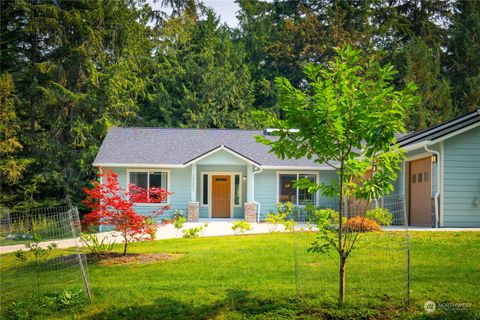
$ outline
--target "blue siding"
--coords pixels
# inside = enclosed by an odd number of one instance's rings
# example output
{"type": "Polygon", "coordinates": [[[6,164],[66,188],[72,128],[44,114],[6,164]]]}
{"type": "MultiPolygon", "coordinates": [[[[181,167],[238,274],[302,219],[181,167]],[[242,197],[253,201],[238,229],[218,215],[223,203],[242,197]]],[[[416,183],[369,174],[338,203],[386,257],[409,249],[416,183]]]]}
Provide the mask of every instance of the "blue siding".
{"type": "Polygon", "coordinates": [[[444,227],[480,227],[480,207],[475,208],[473,203],[475,198],[480,200],[480,126],[444,141],[444,227]]]}
{"type": "MultiPolygon", "coordinates": [[[[170,191],[174,193],[170,196],[170,202],[172,206],[171,210],[170,210],[157,219],[170,218],[174,210],[182,210],[186,216],[187,212],[187,204],[190,200],[190,196],[191,166],[183,169],[167,169],[171,172],[169,176],[170,182],[170,191]]],[[[110,169],[118,174],[119,185],[126,191],[126,176],[127,168],[104,168],[106,169],[110,169]]],[[[158,209],[158,206],[146,205],[135,205],[135,209],[139,214],[148,215],[153,215],[154,210],[158,209]]]]}
{"type": "MultiPolygon", "coordinates": [[[[261,219],[263,220],[270,211],[276,212],[277,184],[277,170],[263,170],[262,172],[255,175],[255,200],[260,203],[261,219]]],[[[190,200],[191,166],[181,169],[170,169],[170,188],[173,193],[170,199],[173,208],[165,215],[161,218],[170,218],[173,211],[178,209],[187,214],[187,204],[190,200]]],[[[201,201],[201,172],[238,172],[242,174],[241,182],[242,186],[241,203],[241,207],[234,207],[234,218],[244,218],[244,206],[247,196],[247,183],[242,178],[247,175],[246,165],[197,165],[197,200],[201,201]]],[[[337,179],[335,171],[320,171],[320,182],[329,182],[333,179],[337,179]]],[[[145,205],[138,205],[134,207],[140,214],[151,215],[157,207],[145,205]]],[[[126,168],[111,169],[119,175],[119,181],[122,188],[126,189],[126,168]]],[[[200,206],[200,218],[208,218],[208,206],[200,206]]],[[[320,196],[320,204],[331,201],[329,198],[320,196]]],[[[306,171],[314,173],[314,171],[306,171]]]]}
{"type": "MultiPolygon", "coordinates": [[[[332,180],[337,181],[338,181],[338,175],[336,171],[334,170],[330,170],[328,171],[320,171],[319,178],[319,183],[331,184],[332,180]]],[[[320,194],[319,202],[319,206],[322,207],[329,207],[336,206],[336,203],[333,203],[335,200],[329,197],[320,194]]]]}
{"type": "Polygon", "coordinates": [[[267,214],[271,211],[276,212],[276,206],[275,208],[276,200],[276,170],[263,170],[262,172],[255,174],[254,186],[255,192],[254,196],[254,200],[260,203],[260,220],[264,220],[267,214]]]}
{"type": "MultiPolygon", "coordinates": [[[[260,203],[260,219],[264,220],[266,216],[269,212],[276,212],[277,186],[277,170],[263,170],[263,171],[255,175],[255,193],[254,197],[256,201],[260,203]]],[[[336,172],[332,170],[319,171],[319,182],[323,182],[330,183],[332,179],[336,180],[337,178],[336,172]]],[[[332,201],[329,197],[320,196],[320,205],[327,203],[330,205],[332,201]]],[[[310,171],[298,170],[301,172],[306,172],[317,173],[318,171],[310,171]]],[[[293,173],[293,172],[299,172],[295,170],[287,170],[293,173]]],[[[280,170],[281,172],[285,172],[285,170],[280,170]]]]}
{"type": "Polygon", "coordinates": [[[197,166],[202,165],[210,165],[239,166],[245,166],[246,162],[237,156],[230,153],[224,150],[220,150],[216,152],[203,159],[202,159],[197,162],[197,166]]]}

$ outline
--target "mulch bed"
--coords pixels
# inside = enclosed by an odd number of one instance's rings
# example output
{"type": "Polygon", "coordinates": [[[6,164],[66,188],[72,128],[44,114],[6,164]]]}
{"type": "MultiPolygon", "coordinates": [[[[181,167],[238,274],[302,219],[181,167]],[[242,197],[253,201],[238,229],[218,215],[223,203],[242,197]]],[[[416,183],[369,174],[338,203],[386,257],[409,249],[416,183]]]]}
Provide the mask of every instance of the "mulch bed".
{"type": "Polygon", "coordinates": [[[173,254],[169,253],[152,253],[138,254],[132,253],[125,256],[121,253],[113,252],[107,255],[100,257],[92,254],[88,254],[87,257],[88,260],[94,262],[99,265],[127,265],[146,264],[159,262],[176,260],[184,256],[186,254],[177,253],[173,254]]]}

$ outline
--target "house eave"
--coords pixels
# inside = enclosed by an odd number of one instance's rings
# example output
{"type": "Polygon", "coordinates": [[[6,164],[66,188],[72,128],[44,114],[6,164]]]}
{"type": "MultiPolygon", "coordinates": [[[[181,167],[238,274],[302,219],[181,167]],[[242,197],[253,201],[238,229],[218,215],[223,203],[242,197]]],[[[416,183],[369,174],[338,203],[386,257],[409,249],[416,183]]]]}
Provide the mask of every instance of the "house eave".
{"type": "Polygon", "coordinates": [[[144,168],[142,169],[149,168],[184,168],[185,166],[181,164],[159,164],[137,163],[106,163],[96,162],[92,164],[92,166],[97,167],[102,167],[123,168],[144,168]]]}
{"type": "Polygon", "coordinates": [[[330,167],[310,166],[276,166],[264,165],[260,167],[263,169],[268,169],[287,170],[295,170],[299,171],[304,170],[319,170],[326,171],[337,170],[334,168],[330,167]]]}

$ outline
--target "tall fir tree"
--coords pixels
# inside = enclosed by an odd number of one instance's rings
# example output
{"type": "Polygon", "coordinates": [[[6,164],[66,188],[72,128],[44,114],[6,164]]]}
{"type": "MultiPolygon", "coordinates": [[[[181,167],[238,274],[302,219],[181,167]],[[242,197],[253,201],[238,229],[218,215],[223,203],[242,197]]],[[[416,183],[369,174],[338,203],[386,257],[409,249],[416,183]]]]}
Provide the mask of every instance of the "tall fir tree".
{"type": "Polygon", "coordinates": [[[127,0],[110,2],[56,1],[30,0],[32,1],[2,2],[2,39],[6,39],[1,46],[2,73],[11,73],[16,90],[15,109],[22,129],[19,135],[19,140],[23,147],[20,155],[32,159],[20,181],[4,188],[3,192],[16,195],[3,205],[19,207],[80,203],[82,186],[92,175],[91,164],[100,142],[109,126],[126,124],[136,121],[138,109],[137,98],[144,94],[145,85],[142,76],[145,61],[149,60],[151,50],[147,22],[150,12],[149,7],[138,6],[137,2],[127,0]]]}
{"type": "Polygon", "coordinates": [[[449,44],[450,62],[450,71],[451,83],[453,87],[454,102],[458,109],[464,112],[472,111],[480,107],[480,1],[458,0],[457,7],[457,12],[454,18],[451,30],[451,39],[449,44]]]}

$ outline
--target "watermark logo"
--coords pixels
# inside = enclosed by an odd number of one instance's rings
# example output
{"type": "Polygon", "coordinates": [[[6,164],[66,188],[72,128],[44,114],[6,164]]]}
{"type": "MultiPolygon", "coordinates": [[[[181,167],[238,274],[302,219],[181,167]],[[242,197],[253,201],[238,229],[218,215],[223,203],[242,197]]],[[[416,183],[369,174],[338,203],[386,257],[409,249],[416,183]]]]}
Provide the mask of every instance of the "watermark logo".
{"type": "Polygon", "coordinates": [[[434,312],[436,310],[449,310],[456,309],[458,310],[471,308],[472,304],[470,303],[436,303],[432,301],[426,301],[424,305],[424,310],[428,313],[434,312]]]}
{"type": "Polygon", "coordinates": [[[436,306],[435,302],[431,301],[427,301],[426,303],[425,301],[424,308],[427,313],[429,313],[434,312],[436,308],[436,306]]]}

